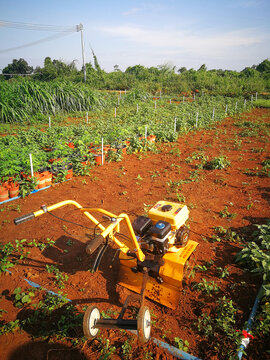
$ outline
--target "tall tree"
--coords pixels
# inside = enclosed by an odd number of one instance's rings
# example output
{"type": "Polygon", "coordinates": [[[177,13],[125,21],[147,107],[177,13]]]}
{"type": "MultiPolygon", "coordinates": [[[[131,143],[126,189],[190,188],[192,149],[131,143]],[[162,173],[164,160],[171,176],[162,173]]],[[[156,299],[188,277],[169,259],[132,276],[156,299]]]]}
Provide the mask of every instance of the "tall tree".
{"type": "Polygon", "coordinates": [[[29,66],[27,62],[27,61],[22,58],[18,59],[20,60],[14,59],[13,59],[12,63],[7,65],[2,71],[3,74],[31,74],[33,71],[33,67],[29,66]]]}

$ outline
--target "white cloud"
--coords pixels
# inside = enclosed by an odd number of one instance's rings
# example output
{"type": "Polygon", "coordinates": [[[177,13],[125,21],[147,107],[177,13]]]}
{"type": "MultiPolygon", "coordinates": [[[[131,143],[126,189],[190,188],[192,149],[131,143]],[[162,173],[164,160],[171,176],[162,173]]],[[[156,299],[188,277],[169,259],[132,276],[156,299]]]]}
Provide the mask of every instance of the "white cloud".
{"type": "Polygon", "coordinates": [[[190,32],[183,30],[178,30],[174,31],[170,30],[151,30],[129,25],[118,25],[120,26],[100,27],[98,30],[114,37],[120,37],[125,38],[132,42],[148,47],[148,49],[162,49],[165,51],[176,54],[187,53],[201,55],[216,55],[227,54],[229,50],[233,50],[240,47],[247,47],[262,43],[265,39],[265,36],[254,29],[245,29],[232,31],[228,32],[208,34],[201,34],[194,32],[190,32]]]}
{"type": "Polygon", "coordinates": [[[130,10],[123,12],[122,13],[123,16],[128,16],[136,14],[140,9],[138,8],[131,8],[130,10]]]}

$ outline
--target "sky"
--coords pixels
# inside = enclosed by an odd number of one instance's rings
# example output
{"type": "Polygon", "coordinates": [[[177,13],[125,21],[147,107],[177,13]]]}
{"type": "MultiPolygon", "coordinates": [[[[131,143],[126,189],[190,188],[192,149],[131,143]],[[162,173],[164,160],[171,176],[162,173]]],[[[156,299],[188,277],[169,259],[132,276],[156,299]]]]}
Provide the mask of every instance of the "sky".
{"type": "Polygon", "coordinates": [[[75,30],[77,25],[82,24],[86,62],[93,62],[91,47],[94,51],[102,69],[108,72],[113,71],[116,64],[123,72],[127,67],[139,64],[148,67],[168,64],[176,67],[176,70],[182,67],[198,69],[204,63],[208,69],[227,69],[240,71],[249,66],[256,65],[270,57],[270,0],[135,0],[8,0],[0,0],[0,70],[16,59],[23,58],[33,67],[43,66],[45,56],[71,63],[74,59],[78,70],[82,65],[81,33],[76,31],[66,33],[46,30],[37,25],[50,25],[53,30],[62,30],[70,27],[75,30]],[[18,23],[37,24],[32,27],[14,27],[14,22],[18,23]],[[51,41],[40,41],[50,36],[51,41]],[[33,42],[33,46],[23,46],[33,42]],[[6,22],[11,22],[8,27],[6,22]]]}

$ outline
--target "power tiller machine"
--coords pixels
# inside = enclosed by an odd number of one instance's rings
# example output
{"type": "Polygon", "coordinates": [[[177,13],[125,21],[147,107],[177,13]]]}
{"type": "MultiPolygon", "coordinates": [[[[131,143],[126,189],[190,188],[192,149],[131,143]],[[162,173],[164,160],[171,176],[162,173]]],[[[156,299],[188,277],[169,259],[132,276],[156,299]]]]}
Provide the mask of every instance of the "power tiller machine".
{"type": "Polygon", "coordinates": [[[97,270],[103,255],[111,241],[115,243],[119,249],[120,268],[119,273],[119,284],[133,291],[127,298],[117,319],[101,318],[99,309],[95,306],[89,306],[84,315],[83,326],[84,333],[87,338],[94,338],[101,328],[117,328],[129,330],[137,330],[139,340],[143,343],[149,341],[151,329],[151,317],[149,308],[143,304],[145,296],[171,309],[175,309],[179,303],[183,277],[184,265],[197,246],[197,242],[189,240],[189,231],[185,224],[189,216],[189,211],[186,205],[165,201],[159,201],[150,209],[147,216],[138,216],[132,224],[129,217],[125,212],[117,215],[100,208],[85,208],[75,201],[66,200],[47,207],[43,205],[38,211],[17,218],[13,221],[17,225],[29,220],[67,205],[73,205],[77,208],[98,228],[98,232],[86,246],[86,251],[89,255],[96,254],[93,271],[97,270]],[[131,301],[139,301],[140,305],[137,319],[124,319],[124,315],[131,301]],[[98,213],[110,221],[106,228],[92,213],[98,213]],[[120,229],[122,223],[129,235],[121,236],[120,229]]]}

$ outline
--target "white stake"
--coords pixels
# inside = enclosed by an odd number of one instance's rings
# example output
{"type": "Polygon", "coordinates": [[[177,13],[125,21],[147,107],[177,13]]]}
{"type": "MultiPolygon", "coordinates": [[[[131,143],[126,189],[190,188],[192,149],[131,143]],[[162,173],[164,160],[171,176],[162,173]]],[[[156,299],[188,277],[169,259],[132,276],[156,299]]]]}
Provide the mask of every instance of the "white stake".
{"type": "Polygon", "coordinates": [[[115,119],[116,117],[116,106],[115,108],[115,119]]]}
{"type": "Polygon", "coordinates": [[[102,157],[101,162],[103,166],[104,158],[103,160],[104,155],[103,157],[104,152],[103,141],[103,137],[101,140],[101,155],[102,157]]]}
{"type": "Polygon", "coordinates": [[[170,105],[171,103],[171,98],[170,100],[170,105]]]}
{"type": "Polygon", "coordinates": [[[244,109],[246,109],[246,99],[244,99],[244,109]]]}
{"type": "Polygon", "coordinates": [[[49,117],[49,128],[51,128],[51,117],[49,117]]]}
{"type": "Polygon", "coordinates": [[[213,108],[212,119],[213,120],[214,120],[215,114],[215,108],[213,108]]]}
{"type": "Polygon", "coordinates": [[[145,140],[147,137],[147,125],[145,125],[145,140]]]}
{"type": "Polygon", "coordinates": [[[88,111],[86,114],[86,122],[88,125],[88,111]]]}
{"type": "Polygon", "coordinates": [[[225,111],[225,115],[227,115],[228,107],[227,103],[226,105],[225,111]]]}
{"type": "Polygon", "coordinates": [[[121,89],[120,91],[120,99],[121,97],[121,89]]]}
{"type": "Polygon", "coordinates": [[[255,98],[256,102],[258,97],[258,92],[256,92],[255,98]]]}
{"type": "Polygon", "coordinates": [[[236,101],[235,110],[236,112],[237,109],[237,103],[236,101]]]}
{"type": "Polygon", "coordinates": [[[31,175],[33,178],[34,174],[33,169],[32,154],[29,154],[30,162],[31,175]]]}
{"type": "Polygon", "coordinates": [[[155,100],[155,102],[155,110],[157,105],[156,102],[155,100]]]}
{"type": "Polygon", "coordinates": [[[175,116],[174,123],[174,132],[176,132],[176,126],[177,118],[175,116]]]}
{"type": "Polygon", "coordinates": [[[198,126],[198,117],[199,113],[197,111],[196,116],[196,129],[198,126]]]}

